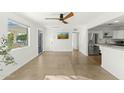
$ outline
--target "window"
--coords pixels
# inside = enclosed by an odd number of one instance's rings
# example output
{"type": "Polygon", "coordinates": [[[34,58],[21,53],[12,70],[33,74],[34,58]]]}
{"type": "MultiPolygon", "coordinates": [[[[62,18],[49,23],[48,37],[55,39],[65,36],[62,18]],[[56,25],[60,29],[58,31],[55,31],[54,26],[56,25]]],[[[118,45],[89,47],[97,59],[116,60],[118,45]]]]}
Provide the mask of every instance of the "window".
{"type": "Polygon", "coordinates": [[[7,38],[8,36],[8,43],[9,47],[14,48],[16,48],[28,46],[28,33],[29,27],[20,23],[17,22],[9,19],[8,22],[8,30],[9,32],[7,38]]]}

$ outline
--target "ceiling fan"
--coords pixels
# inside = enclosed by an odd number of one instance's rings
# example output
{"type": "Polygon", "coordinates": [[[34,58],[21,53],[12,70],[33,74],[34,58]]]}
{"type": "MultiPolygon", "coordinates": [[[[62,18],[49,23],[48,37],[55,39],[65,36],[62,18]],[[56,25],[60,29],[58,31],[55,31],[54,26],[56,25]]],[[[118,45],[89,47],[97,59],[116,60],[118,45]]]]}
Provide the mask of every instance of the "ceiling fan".
{"type": "Polygon", "coordinates": [[[64,16],[65,15],[61,13],[59,17],[60,18],[44,18],[47,20],[57,20],[61,21],[65,24],[68,24],[68,22],[64,21],[67,19],[72,17],[73,15],[74,17],[74,13],[72,12],[68,13],[68,14],[64,16]]]}

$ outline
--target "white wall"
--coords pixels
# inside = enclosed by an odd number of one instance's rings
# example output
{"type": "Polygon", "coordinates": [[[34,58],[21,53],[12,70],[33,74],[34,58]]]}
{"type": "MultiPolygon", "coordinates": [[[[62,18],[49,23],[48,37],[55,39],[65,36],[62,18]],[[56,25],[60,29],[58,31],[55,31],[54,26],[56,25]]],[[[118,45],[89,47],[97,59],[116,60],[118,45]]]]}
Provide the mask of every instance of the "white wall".
{"type": "Polygon", "coordinates": [[[30,42],[29,46],[26,47],[13,49],[11,52],[12,56],[14,57],[17,64],[18,65],[9,65],[7,66],[1,65],[1,68],[3,68],[3,71],[0,71],[0,79],[2,79],[8,75],[13,72],[17,69],[24,65],[25,64],[38,55],[38,28],[43,29],[44,31],[43,27],[36,23],[29,20],[25,18],[23,18],[23,17],[13,13],[0,13],[0,36],[2,36],[2,35],[7,33],[8,31],[8,19],[11,19],[24,24],[30,26],[31,29],[29,33],[29,44],[30,42]]]}
{"type": "Polygon", "coordinates": [[[86,26],[80,26],[78,27],[79,29],[79,51],[83,54],[87,56],[88,56],[88,28],[87,30],[86,26]]]}
{"type": "Polygon", "coordinates": [[[72,51],[72,29],[65,28],[61,28],[53,29],[51,28],[47,30],[46,34],[45,38],[46,36],[46,43],[47,41],[46,46],[46,48],[45,46],[46,51],[72,51]],[[57,39],[57,34],[60,32],[68,32],[69,34],[69,39],[57,39]]]}

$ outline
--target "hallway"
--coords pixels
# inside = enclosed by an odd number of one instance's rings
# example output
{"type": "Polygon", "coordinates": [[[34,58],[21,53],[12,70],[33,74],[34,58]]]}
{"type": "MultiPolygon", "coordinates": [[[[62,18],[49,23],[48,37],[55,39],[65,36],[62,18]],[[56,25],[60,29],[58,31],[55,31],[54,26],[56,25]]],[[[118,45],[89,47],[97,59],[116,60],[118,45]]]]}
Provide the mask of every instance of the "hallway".
{"type": "Polygon", "coordinates": [[[95,62],[97,61],[92,58],[94,57],[87,57],[82,54],[78,52],[72,52],[74,53],[68,52],[47,52],[37,57],[22,67],[18,70],[13,73],[4,79],[7,80],[54,80],[52,79],[57,80],[57,79],[64,80],[112,80],[117,79],[112,75],[99,66],[98,62],[95,62]]]}

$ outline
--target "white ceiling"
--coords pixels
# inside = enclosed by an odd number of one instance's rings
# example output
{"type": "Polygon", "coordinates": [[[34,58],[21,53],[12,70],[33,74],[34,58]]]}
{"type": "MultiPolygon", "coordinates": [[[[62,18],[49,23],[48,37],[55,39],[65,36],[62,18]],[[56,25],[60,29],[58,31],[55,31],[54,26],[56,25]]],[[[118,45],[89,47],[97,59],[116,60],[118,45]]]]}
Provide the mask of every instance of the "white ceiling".
{"type": "Polygon", "coordinates": [[[54,18],[59,17],[59,15],[60,13],[64,13],[65,15],[69,13],[68,12],[20,12],[22,13],[18,13],[20,14],[31,19],[32,20],[37,22],[40,23],[44,24],[47,28],[47,25],[49,27],[50,26],[54,26],[54,27],[66,25],[68,26],[69,25],[74,25],[72,26],[77,25],[81,25],[86,24],[90,21],[93,20],[99,16],[103,14],[103,12],[74,12],[74,16],[69,19],[65,20],[70,24],[64,24],[58,20],[45,20],[45,18],[54,18]]]}
{"type": "Polygon", "coordinates": [[[90,29],[88,30],[92,31],[92,30],[96,31],[106,29],[113,29],[111,30],[116,29],[124,30],[124,16],[120,16],[120,17],[113,19],[103,24],[97,26],[90,29]]]}

